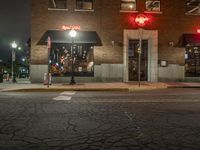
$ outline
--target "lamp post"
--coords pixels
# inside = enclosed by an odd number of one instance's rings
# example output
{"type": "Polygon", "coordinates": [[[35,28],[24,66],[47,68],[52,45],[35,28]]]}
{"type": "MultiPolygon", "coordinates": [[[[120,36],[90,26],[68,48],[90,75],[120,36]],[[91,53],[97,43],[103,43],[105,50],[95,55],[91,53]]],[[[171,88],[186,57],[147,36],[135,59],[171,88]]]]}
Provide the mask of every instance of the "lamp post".
{"type": "Polygon", "coordinates": [[[141,82],[141,60],[142,46],[142,37],[140,37],[139,41],[138,54],[138,82],[140,88],[141,82]]]}
{"type": "MultiPolygon", "coordinates": [[[[139,40],[138,55],[138,81],[140,87],[141,81],[141,62],[142,46],[143,30],[143,28],[140,28],[139,31],[139,40]]],[[[146,24],[147,26],[147,24],[149,20],[149,18],[143,14],[138,14],[135,19],[135,23],[140,27],[144,27],[146,24]]]]}
{"type": "Polygon", "coordinates": [[[142,47],[142,42],[143,34],[143,30],[141,27],[139,30],[139,40],[138,55],[138,83],[140,88],[141,82],[141,61],[142,47]]]}
{"type": "Polygon", "coordinates": [[[47,41],[47,47],[48,51],[47,55],[48,53],[47,60],[48,58],[47,63],[48,63],[47,68],[48,66],[47,71],[47,86],[49,89],[50,81],[50,57],[51,43],[51,38],[52,37],[48,36],[47,41]]]}
{"type": "Polygon", "coordinates": [[[17,45],[15,41],[13,41],[11,45],[12,47],[12,82],[15,83],[16,81],[14,70],[14,63],[16,58],[14,57],[16,57],[15,54],[15,50],[17,47],[17,45]]]}
{"type": "Polygon", "coordinates": [[[72,38],[71,49],[71,60],[72,58],[71,65],[71,79],[70,83],[71,85],[76,84],[74,77],[74,58],[73,49],[74,39],[76,36],[77,32],[73,29],[72,28],[69,32],[70,37],[72,38]]]}

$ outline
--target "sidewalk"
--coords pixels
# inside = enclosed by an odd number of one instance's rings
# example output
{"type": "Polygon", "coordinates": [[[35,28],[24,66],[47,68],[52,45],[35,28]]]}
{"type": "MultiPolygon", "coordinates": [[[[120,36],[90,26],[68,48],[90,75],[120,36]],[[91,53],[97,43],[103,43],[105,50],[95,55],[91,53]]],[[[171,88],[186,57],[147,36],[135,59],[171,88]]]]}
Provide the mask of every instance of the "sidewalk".
{"type": "Polygon", "coordinates": [[[29,92],[33,91],[38,92],[42,92],[61,91],[71,91],[69,90],[78,91],[129,91],[148,90],[160,89],[169,88],[200,88],[200,83],[176,82],[141,82],[141,85],[139,86],[138,82],[130,82],[126,83],[122,82],[104,83],[78,83],[74,85],[69,85],[68,83],[64,84],[53,84],[49,86],[49,88],[45,85],[41,83],[39,84],[35,84],[29,83],[31,82],[26,79],[17,79],[17,83],[8,82],[4,81],[3,83],[0,83],[0,91],[24,91],[29,92]]]}

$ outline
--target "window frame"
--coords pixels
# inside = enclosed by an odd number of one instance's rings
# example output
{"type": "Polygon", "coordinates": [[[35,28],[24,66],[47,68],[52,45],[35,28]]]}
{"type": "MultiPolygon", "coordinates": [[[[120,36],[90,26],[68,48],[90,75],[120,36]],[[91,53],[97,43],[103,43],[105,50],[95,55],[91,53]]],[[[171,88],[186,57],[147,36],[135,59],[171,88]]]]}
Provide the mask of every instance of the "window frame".
{"type": "Polygon", "coordinates": [[[75,11],[85,11],[94,12],[94,0],[90,0],[92,4],[92,8],[90,9],[86,9],[82,8],[84,7],[80,8],[77,7],[78,5],[78,1],[81,1],[82,5],[85,1],[86,0],[76,0],[76,8],[75,11]]]}
{"type": "Polygon", "coordinates": [[[48,10],[52,10],[63,11],[68,11],[68,7],[67,3],[68,5],[68,0],[63,0],[61,1],[65,1],[66,5],[65,3],[66,7],[65,5],[66,8],[54,8],[50,7],[50,1],[54,1],[56,3],[55,1],[57,0],[49,0],[49,3],[48,10]]]}
{"type": "Polygon", "coordinates": [[[161,0],[146,0],[145,3],[145,13],[151,13],[162,14],[161,7],[161,0]],[[148,1],[153,2],[158,2],[159,4],[159,10],[148,10],[147,3],[148,1]]]}
{"type": "Polygon", "coordinates": [[[130,1],[127,0],[127,2],[124,1],[123,3],[123,0],[120,0],[120,12],[128,12],[137,13],[138,12],[137,9],[137,0],[135,0],[135,1],[134,3],[134,0],[128,0],[130,1]],[[135,8],[136,9],[130,10],[132,9],[122,9],[122,4],[125,3],[123,4],[135,3],[135,5],[134,9],[135,8]]]}
{"type": "Polygon", "coordinates": [[[199,12],[200,8],[200,2],[193,2],[189,0],[187,0],[186,5],[187,6],[185,15],[200,15],[200,10],[199,12]]]}

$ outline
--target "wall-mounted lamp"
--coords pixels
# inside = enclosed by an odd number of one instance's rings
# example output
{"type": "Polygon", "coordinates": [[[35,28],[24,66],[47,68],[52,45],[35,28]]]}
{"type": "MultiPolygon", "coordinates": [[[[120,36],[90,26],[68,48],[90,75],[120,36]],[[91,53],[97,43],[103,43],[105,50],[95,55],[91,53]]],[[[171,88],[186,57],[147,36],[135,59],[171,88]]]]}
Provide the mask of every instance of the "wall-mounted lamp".
{"type": "Polygon", "coordinates": [[[174,43],[175,42],[171,41],[168,43],[170,47],[174,47],[174,43]]]}
{"type": "Polygon", "coordinates": [[[112,46],[116,45],[115,44],[115,41],[111,41],[112,46]]]}
{"type": "Polygon", "coordinates": [[[165,60],[161,60],[160,62],[160,66],[163,67],[167,67],[168,66],[168,62],[165,60]]]}

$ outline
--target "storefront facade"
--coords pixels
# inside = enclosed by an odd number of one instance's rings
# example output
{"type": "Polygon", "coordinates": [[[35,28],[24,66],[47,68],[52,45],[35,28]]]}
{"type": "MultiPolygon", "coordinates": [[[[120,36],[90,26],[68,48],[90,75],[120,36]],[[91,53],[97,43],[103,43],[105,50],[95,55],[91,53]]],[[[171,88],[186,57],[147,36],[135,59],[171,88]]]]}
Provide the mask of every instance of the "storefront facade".
{"type": "Polygon", "coordinates": [[[200,80],[200,32],[200,11],[200,2],[196,1],[168,0],[140,0],[118,0],[114,1],[110,0],[51,0],[32,0],[31,7],[32,7],[31,22],[31,64],[30,71],[31,82],[43,82],[43,77],[48,68],[48,57],[47,38],[51,37],[51,44],[49,62],[53,82],[69,82],[72,71],[71,63],[74,63],[74,74],[77,82],[122,82],[137,81],[137,80],[154,82],[163,81],[173,81],[200,80]],[[68,33],[71,28],[77,29],[77,37],[72,40],[68,37],[68,33]],[[137,19],[141,15],[145,17],[137,19]],[[72,59],[72,53],[74,58],[72,59]]]}

